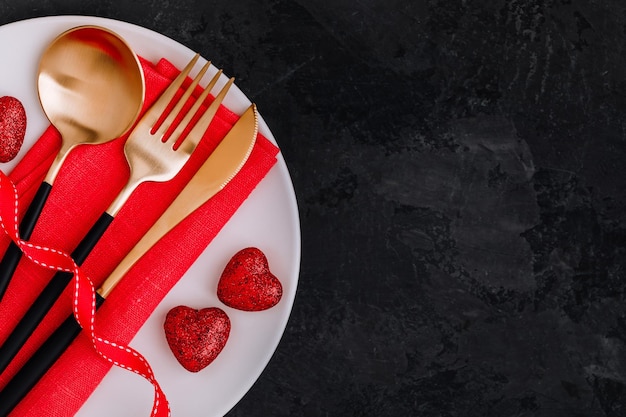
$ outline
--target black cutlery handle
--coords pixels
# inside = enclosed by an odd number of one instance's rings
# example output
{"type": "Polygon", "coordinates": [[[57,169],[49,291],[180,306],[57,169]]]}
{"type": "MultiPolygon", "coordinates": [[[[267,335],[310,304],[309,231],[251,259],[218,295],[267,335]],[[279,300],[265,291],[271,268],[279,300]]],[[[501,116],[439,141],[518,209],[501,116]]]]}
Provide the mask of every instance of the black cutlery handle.
{"type": "Polygon", "coordinates": [[[81,265],[86,259],[110,225],[114,218],[105,211],[91,228],[72,253],[71,256],[74,261],[77,265],[81,265]]]}
{"type": "MultiPolygon", "coordinates": [[[[57,360],[81,331],[81,328],[73,316],[69,316],[41,346],[8,383],[0,393],[0,417],[6,417],[11,412],[36,384],[57,360]]],[[[98,309],[105,300],[105,299],[96,294],[96,305],[98,309]]]]}
{"type": "MultiPolygon", "coordinates": [[[[0,374],[4,371],[40,323],[71,280],[73,275],[66,272],[58,272],[54,276],[42,291],[30,307],[0,348],[0,374]]],[[[72,257],[77,265],[81,265],[86,259],[89,254],[111,223],[114,218],[105,212],[98,220],[79,244],[72,254],[72,257]]]]}
{"type": "MultiPolygon", "coordinates": [[[[25,240],[30,238],[52,188],[53,186],[43,181],[24,215],[19,227],[20,237],[25,240]]],[[[21,258],[22,253],[19,247],[12,241],[0,262],[0,300],[2,298],[13,274],[21,258]]]]}

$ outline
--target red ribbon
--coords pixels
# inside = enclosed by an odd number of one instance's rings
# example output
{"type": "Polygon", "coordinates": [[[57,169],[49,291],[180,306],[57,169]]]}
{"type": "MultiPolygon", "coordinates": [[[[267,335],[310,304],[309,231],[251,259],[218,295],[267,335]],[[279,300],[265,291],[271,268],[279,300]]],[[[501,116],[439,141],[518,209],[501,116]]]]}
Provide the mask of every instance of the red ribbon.
{"type": "Polygon", "coordinates": [[[147,360],[138,352],[133,349],[99,337],[95,330],[95,289],[91,280],[81,272],[81,270],[67,253],[53,248],[33,244],[20,238],[18,227],[18,195],[15,184],[0,170],[0,227],[23,252],[25,256],[33,262],[45,268],[57,271],[71,272],[74,276],[73,309],[73,315],[81,327],[88,332],[92,343],[97,353],[107,361],[117,366],[139,374],[154,386],[154,398],[151,416],[158,417],[165,417],[170,415],[169,404],[147,360]]]}

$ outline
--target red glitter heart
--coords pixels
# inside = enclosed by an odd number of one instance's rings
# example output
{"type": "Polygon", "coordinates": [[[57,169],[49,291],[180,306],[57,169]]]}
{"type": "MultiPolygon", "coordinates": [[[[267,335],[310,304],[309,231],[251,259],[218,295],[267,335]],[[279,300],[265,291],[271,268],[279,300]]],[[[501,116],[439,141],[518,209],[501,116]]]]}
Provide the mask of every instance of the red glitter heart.
{"type": "Polygon", "coordinates": [[[198,372],[207,366],[217,357],[224,347],[229,337],[231,326],[229,318],[224,311],[216,307],[197,310],[184,306],[177,306],[167,313],[164,325],[166,339],[175,357],[184,368],[191,372],[198,372]]]}
{"type": "Polygon", "coordinates": [[[251,247],[243,249],[234,255],[225,268],[218,283],[217,296],[226,305],[233,308],[246,311],[258,311],[265,310],[274,306],[281,300],[283,290],[281,283],[276,276],[271,273],[266,256],[260,249],[251,247]]]}
{"type": "Polygon", "coordinates": [[[15,158],[21,148],[24,140],[26,129],[26,114],[23,105],[17,98],[9,96],[4,96],[0,98],[0,162],[8,162],[15,158]]]}

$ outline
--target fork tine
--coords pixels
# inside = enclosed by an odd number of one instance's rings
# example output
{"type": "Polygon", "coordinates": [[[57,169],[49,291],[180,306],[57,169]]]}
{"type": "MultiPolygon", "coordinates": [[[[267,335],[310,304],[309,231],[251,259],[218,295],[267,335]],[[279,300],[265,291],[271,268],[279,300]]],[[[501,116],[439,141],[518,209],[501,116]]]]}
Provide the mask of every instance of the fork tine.
{"type": "Polygon", "coordinates": [[[191,108],[185,115],[183,119],[172,133],[170,137],[174,137],[174,144],[180,146],[183,139],[185,147],[192,149],[196,146],[203,136],[233,82],[234,78],[232,78],[227,82],[204,112],[200,118],[202,111],[200,108],[217,82],[223,72],[220,70],[213,78],[191,108]],[[193,122],[195,122],[195,126],[191,126],[193,122]],[[187,136],[191,139],[186,140],[187,136]]]}
{"type": "MultiPolygon", "coordinates": [[[[182,112],[184,106],[212,63],[209,61],[203,66],[192,81],[192,82],[185,90],[182,96],[177,101],[173,107],[165,112],[152,128],[151,130],[151,134],[159,136],[165,143],[172,134],[165,135],[173,130],[176,119],[182,112]]],[[[171,102],[169,107],[173,106],[171,102]]]]}
{"type": "Polygon", "coordinates": [[[143,117],[141,122],[147,122],[151,127],[161,123],[165,118],[164,114],[178,90],[196,63],[200,56],[200,55],[196,53],[186,66],[167,88],[151,106],[143,117]]]}

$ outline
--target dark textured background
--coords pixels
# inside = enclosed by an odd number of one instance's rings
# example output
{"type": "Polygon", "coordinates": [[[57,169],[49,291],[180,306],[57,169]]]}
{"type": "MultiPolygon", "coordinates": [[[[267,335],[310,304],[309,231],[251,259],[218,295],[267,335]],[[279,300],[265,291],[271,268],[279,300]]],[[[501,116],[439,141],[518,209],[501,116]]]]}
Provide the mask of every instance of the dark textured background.
{"type": "Polygon", "coordinates": [[[0,2],[0,24],[43,15],[84,14],[120,19],[158,31],[201,53],[238,78],[238,86],[259,106],[281,147],[290,169],[300,207],[303,241],[302,266],[298,296],[284,338],[264,374],[228,416],[528,416],[565,417],[626,416],[626,176],[622,173],[626,152],[626,2],[586,0],[212,0],[208,1],[4,0],[0,2]]]}

